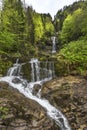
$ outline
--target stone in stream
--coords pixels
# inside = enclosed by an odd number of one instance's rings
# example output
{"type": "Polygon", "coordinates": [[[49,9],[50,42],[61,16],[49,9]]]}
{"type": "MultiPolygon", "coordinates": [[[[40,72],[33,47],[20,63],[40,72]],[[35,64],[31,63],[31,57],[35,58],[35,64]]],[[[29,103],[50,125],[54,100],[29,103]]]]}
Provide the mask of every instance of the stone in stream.
{"type": "Polygon", "coordinates": [[[40,90],[42,86],[39,84],[35,84],[33,90],[33,95],[35,95],[36,96],[39,91],[40,90]]]}

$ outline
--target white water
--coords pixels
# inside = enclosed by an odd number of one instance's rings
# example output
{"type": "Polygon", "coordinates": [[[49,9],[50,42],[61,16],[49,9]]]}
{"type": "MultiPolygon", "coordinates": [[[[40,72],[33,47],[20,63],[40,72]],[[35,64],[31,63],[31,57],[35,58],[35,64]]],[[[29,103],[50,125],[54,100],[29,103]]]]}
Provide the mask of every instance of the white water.
{"type": "Polygon", "coordinates": [[[51,79],[55,76],[54,67],[54,63],[53,62],[49,62],[45,61],[47,62],[41,62],[37,60],[39,59],[32,58],[30,62],[29,62],[31,65],[31,82],[33,82],[40,81],[46,79],[44,80],[51,79]],[[41,66],[41,64],[44,64],[44,66],[41,66]]]}
{"type": "Polygon", "coordinates": [[[52,53],[56,53],[56,37],[54,37],[56,36],[52,37],[52,53]]]}
{"type": "MultiPolygon", "coordinates": [[[[53,119],[53,121],[54,119],[56,123],[59,127],[60,125],[61,130],[71,130],[71,129],[66,118],[65,117],[60,111],[50,104],[48,100],[44,99],[41,99],[40,96],[40,90],[39,93],[39,97],[32,94],[34,85],[37,84],[38,84],[42,85],[43,83],[44,82],[45,82],[51,79],[53,77],[48,76],[50,77],[44,79],[44,80],[33,82],[28,83],[27,81],[21,78],[19,77],[21,76],[14,76],[14,70],[15,72],[18,66],[19,69],[19,65],[20,64],[16,63],[17,64],[12,67],[8,76],[1,78],[0,77],[0,81],[4,81],[8,83],[9,83],[9,85],[19,90],[19,92],[23,94],[30,99],[34,100],[40,104],[47,112],[47,115],[53,119]],[[20,83],[13,83],[13,79],[17,78],[16,79],[18,78],[20,81],[20,83]],[[27,83],[26,88],[24,84],[27,83]]],[[[32,64],[34,60],[34,63],[38,62],[37,60],[33,59],[29,62],[32,64]]],[[[32,68],[33,70],[33,67],[32,68]]]]}
{"type": "Polygon", "coordinates": [[[39,59],[32,58],[30,62],[31,64],[32,73],[31,74],[32,78],[32,82],[35,82],[35,78],[36,76],[36,81],[39,81],[40,79],[40,64],[38,60],[39,59]]]}

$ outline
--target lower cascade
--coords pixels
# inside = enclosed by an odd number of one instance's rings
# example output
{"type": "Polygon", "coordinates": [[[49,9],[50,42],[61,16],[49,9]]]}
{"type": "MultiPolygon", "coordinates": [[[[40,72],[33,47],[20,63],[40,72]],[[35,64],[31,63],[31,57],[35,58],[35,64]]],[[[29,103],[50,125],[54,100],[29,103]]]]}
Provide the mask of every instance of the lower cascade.
{"type": "Polygon", "coordinates": [[[66,118],[61,112],[62,111],[60,111],[50,104],[48,100],[44,99],[41,98],[41,88],[39,90],[36,94],[33,93],[35,84],[40,84],[38,85],[42,86],[43,83],[47,81],[52,79],[55,75],[54,67],[54,63],[49,61],[43,62],[43,63],[39,61],[38,60],[33,58],[29,63],[31,67],[31,81],[29,81],[25,79],[20,75],[22,66],[24,64],[19,64],[17,61],[16,64],[12,65],[14,66],[10,68],[7,73],[7,76],[5,77],[0,78],[0,82],[3,81],[7,82],[11,86],[14,88],[18,89],[20,93],[24,94],[27,98],[34,100],[40,104],[47,112],[47,115],[54,120],[57,125],[62,129],[60,130],[71,130],[71,129],[66,118]]]}

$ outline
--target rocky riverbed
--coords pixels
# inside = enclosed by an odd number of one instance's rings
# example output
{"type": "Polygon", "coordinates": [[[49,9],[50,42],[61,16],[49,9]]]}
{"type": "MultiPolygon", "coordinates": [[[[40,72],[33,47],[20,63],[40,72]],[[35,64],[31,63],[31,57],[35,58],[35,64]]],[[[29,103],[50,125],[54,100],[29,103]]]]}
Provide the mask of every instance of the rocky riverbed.
{"type": "MultiPolygon", "coordinates": [[[[61,129],[57,126],[56,125],[53,120],[48,117],[47,118],[46,112],[39,104],[32,100],[27,98],[23,95],[17,90],[13,88],[6,83],[4,82],[0,82],[0,130],[59,130],[61,129]]],[[[55,78],[55,79],[48,82],[44,84],[42,90],[41,94],[42,98],[45,98],[49,100],[51,104],[55,106],[57,108],[62,111],[67,118],[71,126],[72,130],[87,130],[87,80],[81,77],[71,76],[67,76],[65,77],[55,78]]],[[[35,91],[37,91],[41,87],[37,85],[36,84],[35,91]]]]}

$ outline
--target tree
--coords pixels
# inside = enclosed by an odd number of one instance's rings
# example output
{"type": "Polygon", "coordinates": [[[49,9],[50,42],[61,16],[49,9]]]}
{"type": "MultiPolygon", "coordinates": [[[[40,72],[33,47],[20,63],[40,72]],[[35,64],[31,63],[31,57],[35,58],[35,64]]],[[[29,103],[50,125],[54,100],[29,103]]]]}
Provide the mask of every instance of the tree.
{"type": "Polygon", "coordinates": [[[12,33],[10,34],[14,35],[13,39],[15,42],[14,41],[15,46],[14,51],[18,50],[20,46],[20,44],[22,45],[24,44],[24,40],[25,24],[25,18],[24,14],[23,7],[21,0],[4,0],[3,4],[2,15],[2,20],[3,18],[1,25],[2,23],[2,29],[1,31],[3,34],[7,32],[8,34],[12,33]]]}
{"type": "Polygon", "coordinates": [[[82,11],[83,10],[79,9],[75,11],[74,12],[72,15],[70,13],[64,21],[61,34],[61,39],[63,43],[67,43],[71,41],[76,40],[82,35],[80,24],[81,20],[80,17],[82,13],[82,11]]]}
{"type": "Polygon", "coordinates": [[[33,44],[34,44],[35,40],[34,34],[35,36],[34,32],[34,28],[33,17],[32,13],[33,13],[32,7],[29,7],[29,5],[26,11],[26,33],[27,37],[26,40],[33,44]]]}
{"type": "Polygon", "coordinates": [[[87,75],[87,41],[85,40],[77,40],[79,41],[74,41],[69,43],[69,44],[64,46],[57,55],[58,64],[61,64],[60,68],[65,69],[64,71],[67,73],[72,73],[73,71],[82,75],[87,75]]]}
{"type": "Polygon", "coordinates": [[[34,12],[33,15],[33,19],[34,27],[35,41],[36,43],[43,37],[44,33],[44,29],[41,16],[40,14],[34,12]]]}

